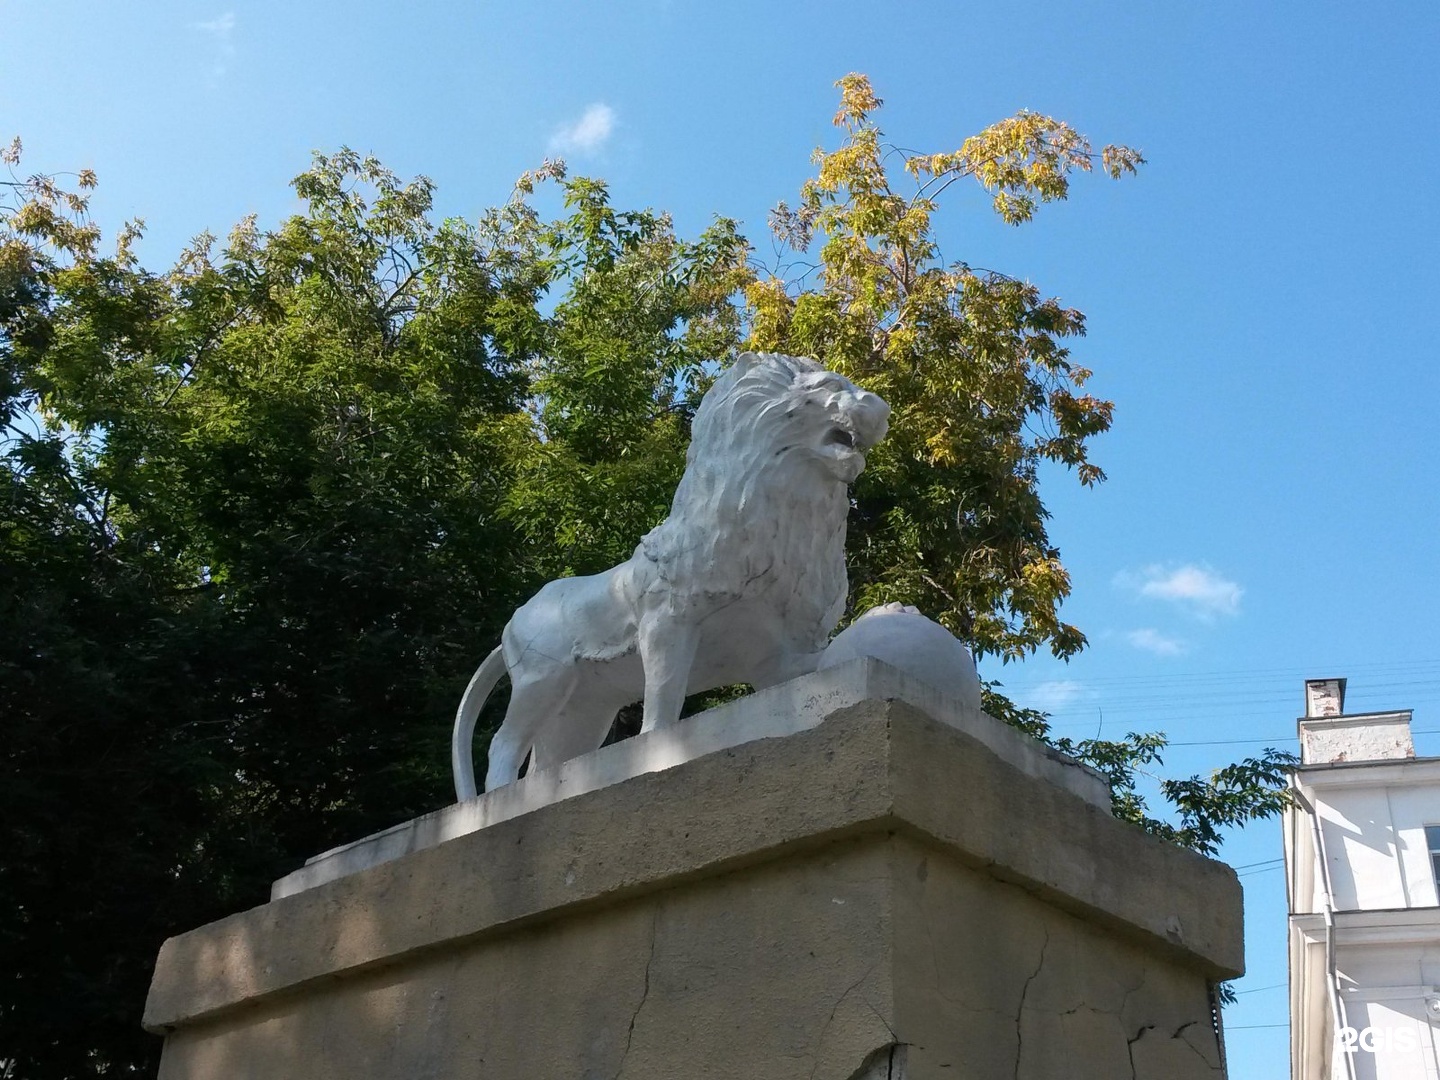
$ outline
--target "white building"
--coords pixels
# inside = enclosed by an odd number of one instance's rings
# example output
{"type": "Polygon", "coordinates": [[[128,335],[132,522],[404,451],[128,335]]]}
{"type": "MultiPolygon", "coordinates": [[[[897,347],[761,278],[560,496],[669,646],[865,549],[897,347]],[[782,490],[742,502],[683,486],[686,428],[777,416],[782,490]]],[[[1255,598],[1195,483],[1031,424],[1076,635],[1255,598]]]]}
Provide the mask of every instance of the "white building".
{"type": "Polygon", "coordinates": [[[1288,898],[1292,1080],[1440,1080],[1440,769],[1440,758],[1415,758],[1408,711],[1349,715],[1344,712],[1345,679],[1307,681],[1305,716],[1298,722],[1302,761],[1293,778],[1295,802],[1283,819],[1288,898]]]}

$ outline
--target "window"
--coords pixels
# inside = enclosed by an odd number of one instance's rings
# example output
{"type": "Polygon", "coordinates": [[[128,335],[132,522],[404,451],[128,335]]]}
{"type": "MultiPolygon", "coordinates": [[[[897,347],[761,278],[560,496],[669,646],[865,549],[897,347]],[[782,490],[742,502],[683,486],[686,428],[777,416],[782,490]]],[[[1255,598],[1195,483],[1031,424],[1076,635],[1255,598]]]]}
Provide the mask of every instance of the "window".
{"type": "Polygon", "coordinates": [[[1427,825],[1424,830],[1433,873],[1437,886],[1437,890],[1440,890],[1440,825],[1427,825]]]}

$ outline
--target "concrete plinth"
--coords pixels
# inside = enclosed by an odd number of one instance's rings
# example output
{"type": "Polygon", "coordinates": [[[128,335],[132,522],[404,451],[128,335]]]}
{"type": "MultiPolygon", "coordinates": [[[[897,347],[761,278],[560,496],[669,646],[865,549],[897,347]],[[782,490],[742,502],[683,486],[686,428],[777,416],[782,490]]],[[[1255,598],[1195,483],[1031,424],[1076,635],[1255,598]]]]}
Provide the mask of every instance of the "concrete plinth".
{"type": "MultiPolygon", "coordinates": [[[[1056,782],[1054,755],[999,733],[934,718],[900,694],[845,702],[796,732],[752,740],[563,799],[326,881],[166,942],[145,1011],[147,1028],[167,1035],[160,1080],[257,1077],[267,1080],[645,1078],[1066,1078],[1183,1080],[1220,1075],[1220,1048],[1211,1015],[1209,984],[1242,972],[1241,895],[1233,871],[1115,821],[1082,784],[1056,782]]],[[[871,662],[840,678],[896,678],[871,662]]],[[[713,724],[721,709],[683,723],[713,724]]]]}

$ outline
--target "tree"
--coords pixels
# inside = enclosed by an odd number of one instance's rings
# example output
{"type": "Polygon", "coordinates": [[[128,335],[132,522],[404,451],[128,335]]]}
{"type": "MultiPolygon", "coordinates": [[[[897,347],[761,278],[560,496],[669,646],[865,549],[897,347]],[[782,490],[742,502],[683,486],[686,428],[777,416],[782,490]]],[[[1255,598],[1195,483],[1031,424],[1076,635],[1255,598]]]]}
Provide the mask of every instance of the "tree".
{"type": "MultiPolygon", "coordinates": [[[[1101,481],[1104,473],[1088,459],[1089,439],[1110,427],[1113,404],[1079,392],[1091,372],[1071,362],[1064,340],[1085,333],[1084,316],[1020,280],[960,263],[942,266],[931,226],[940,195],[956,181],[971,177],[992,193],[995,211],[1013,225],[1029,221],[1040,203],[1067,197],[1071,172],[1092,168],[1090,143],[1061,121],[1025,112],[986,129],[951,153],[920,154],[887,145],[871,116],[882,106],[864,75],[841,79],[842,102],[834,121],[845,134],[839,149],[815,152],[817,175],[804,185],[797,207],[780,204],[770,220],[775,235],[797,253],[814,256],[804,275],[788,280],[776,272],[750,286],[747,296],[754,345],[814,355],[885,396],[895,409],[890,433],[857,488],[854,523],[857,600],[861,605],[896,600],[914,604],[937,617],[981,652],[1017,659],[1044,645],[1063,658],[1083,648],[1085,637],[1057,615],[1070,581],[1046,532],[1037,468],[1045,460],[1071,466],[1085,485],[1101,481]],[[911,194],[898,193],[886,167],[892,155],[915,182],[911,194]]],[[[1106,147],[1099,156],[1113,177],[1134,171],[1144,158],[1126,147],[1106,147]]]]}
{"type": "Polygon", "coordinates": [[[0,1055],[27,1077],[102,1075],[146,1068],[159,1046],[137,1026],[151,965],[163,937],[263,899],[270,881],[309,855],[446,801],[448,719],[469,672],[515,606],[551,575],[608,560],[646,518],[663,511],[686,438],[688,380],[703,357],[734,351],[734,286],[714,283],[746,249],[724,222],[693,244],[680,244],[663,215],[610,211],[603,186],[550,167],[475,225],[431,222],[429,181],[401,182],[376,162],[345,151],[318,159],[295,183],[307,209],[268,234],[243,221],[222,247],[202,236],[165,275],[141,269],[126,245],[102,258],[84,208],[47,178],[18,182],[4,214],[2,346],[8,420],[0,542],[7,582],[1,692],[8,735],[0,752],[0,967],[21,974],[0,985],[0,1055]],[[571,211],[562,222],[542,223],[521,196],[541,178],[563,184],[571,211]],[[542,316],[542,293],[556,286],[557,309],[542,316]],[[653,407],[661,384],[673,387],[669,409],[653,407]]]}
{"type": "Polygon", "coordinates": [[[523,178],[511,205],[516,218],[534,231],[563,295],[544,325],[544,360],[533,372],[531,409],[511,446],[517,479],[506,500],[506,517],[523,535],[539,583],[564,574],[599,572],[629,558],[640,536],[663,518],[683,470],[691,417],[716,370],[716,360],[735,354],[742,322],[732,297],[751,279],[747,245],[730,219],[719,219],[693,243],[676,238],[670,217],[650,211],[615,212],[603,182],[567,177],[562,166],[523,178]],[[568,217],[540,226],[524,199],[539,178],[560,184],[568,217]]]}
{"type": "Polygon", "coordinates": [[[311,852],[432,807],[446,784],[443,720],[478,641],[495,634],[522,592],[515,535],[499,513],[508,480],[489,433],[520,409],[545,271],[535,258],[496,250],[481,229],[428,222],[429,183],[400,184],[376,163],[345,153],[320,161],[296,182],[309,210],[268,235],[243,222],[217,259],[207,236],[164,276],[143,271],[126,248],[100,258],[83,210],[45,179],[20,185],[5,218],[3,342],[10,427],[0,532],[6,575],[2,698],[7,725],[0,795],[4,969],[18,974],[0,985],[0,1051],[25,1077],[107,1075],[145,1068],[158,1047],[137,1025],[154,953],[165,935],[263,899],[267,881],[311,852]]]}
{"type": "MultiPolygon", "coordinates": [[[[0,1056],[17,1075],[60,1076],[118,1073],[145,1054],[145,1038],[134,1030],[136,993],[148,965],[133,943],[163,935],[167,914],[195,912],[186,884],[170,877],[171,867],[185,857],[184,840],[166,827],[204,814],[188,784],[182,786],[166,732],[152,720],[185,695],[180,681],[166,676],[176,643],[153,596],[150,574],[158,565],[144,550],[124,562],[103,555],[112,544],[102,496],[87,483],[73,434],[37,425],[38,391],[29,359],[53,340],[52,312],[58,275],[92,257],[99,234],[84,218],[86,195],[95,178],[81,173],[76,193],[63,191],[51,177],[11,180],[0,213],[0,369],[3,373],[3,494],[0,503],[0,706],[5,738],[0,760],[0,953],[0,1056]],[[164,899],[116,886],[114,876],[135,872],[164,899]]],[[[19,164],[18,141],[5,155],[5,165],[19,164]]]]}
{"type": "MultiPolygon", "coordinates": [[[[1114,404],[1082,392],[1092,372],[1072,362],[1066,340],[1085,334],[1084,316],[1022,280],[959,262],[942,266],[932,227],[941,194],[958,181],[973,180],[990,195],[994,212],[1012,226],[1031,222],[1041,204],[1067,199],[1073,174],[1099,167],[1114,180],[1137,172],[1145,158],[1133,148],[1109,144],[1097,153],[1088,140],[1063,121],[1024,111],[969,138],[954,152],[922,153],[887,144],[873,117],[883,104],[865,76],[853,73],[838,81],[842,101],[833,121],[844,134],[839,148],[814,152],[817,175],[805,183],[795,208],[781,202],[771,217],[772,232],[799,257],[751,283],[746,295],[750,345],[814,355],[885,397],[893,407],[891,430],[856,486],[851,532],[853,612],[892,600],[912,604],[941,621],[976,650],[1012,661],[1043,647],[1066,659],[1085,646],[1084,634],[1058,617],[1071,582],[1046,531],[1039,468],[1045,461],[1067,466],[1088,487],[1106,478],[1089,457],[1090,439],[1110,428],[1114,404]],[[886,164],[895,157],[912,182],[909,193],[897,191],[886,164]]],[[[1219,852],[1222,828],[1277,814],[1286,802],[1284,774],[1293,756],[1271,749],[1202,778],[1166,779],[1158,787],[1180,824],[1153,815],[1137,787],[1136,771],[1163,764],[1164,736],[1132,733],[1117,741],[1052,739],[1044,714],[1018,708],[992,686],[986,696],[987,711],[1100,769],[1110,781],[1116,815],[1210,856],[1219,852]]]]}
{"type": "MultiPolygon", "coordinates": [[[[305,209],[269,232],[242,221],[223,244],[202,235],[166,273],[144,270],[130,248],[141,226],[126,226],[109,256],[84,212],[89,173],[68,193],[52,178],[11,179],[0,213],[0,484],[0,716],[0,972],[0,1056],[25,1080],[147,1073],[159,1046],[137,1027],[150,967],[163,937],[265,899],[269,881],[313,853],[442,804],[450,797],[445,742],[458,693],[512,610],[548,578],[613,566],[667,511],[697,403],[719,368],[742,344],[816,354],[894,404],[894,429],[854,493],[852,609],[903,599],[940,618],[978,650],[1014,659],[1043,646],[1068,657],[1085,642],[1057,613],[1070,585],[1046,530],[1038,466],[1057,460],[1097,483],[1088,441],[1110,424],[1111,404],[1088,397],[1064,343],[1084,330],[1083,317],[1011,277],[940,263],[929,225],[941,192],[957,178],[978,180],[1006,220],[1024,221],[1093,161],[1089,144],[1063,123],[1025,113],[988,129],[953,154],[899,154],[919,188],[907,197],[892,191],[869,83],[842,79],[841,148],[818,156],[818,176],[773,219],[778,233],[817,260],[814,280],[758,270],[734,222],[721,217],[693,241],[680,238],[663,212],[615,210],[605,185],[547,162],[474,223],[431,220],[432,188],[348,151],[320,157],[294,183],[305,209]],[[564,197],[559,219],[542,220],[531,198],[542,183],[564,197]]],[[[1107,771],[1120,815],[1200,850],[1214,851],[1221,828],[1278,807],[1279,758],[1272,755],[1166,788],[1179,822],[1149,810],[1136,792],[1135,771],[1160,759],[1154,735],[1114,743],[1058,744],[1107,771]]],[[[1045,718],[990,695],[995,714],[1047,739],[1045,718]]],[[[1113,174],[1134,170],[1140,155],[1110,147],[1098,159],[1113,174]]]]}

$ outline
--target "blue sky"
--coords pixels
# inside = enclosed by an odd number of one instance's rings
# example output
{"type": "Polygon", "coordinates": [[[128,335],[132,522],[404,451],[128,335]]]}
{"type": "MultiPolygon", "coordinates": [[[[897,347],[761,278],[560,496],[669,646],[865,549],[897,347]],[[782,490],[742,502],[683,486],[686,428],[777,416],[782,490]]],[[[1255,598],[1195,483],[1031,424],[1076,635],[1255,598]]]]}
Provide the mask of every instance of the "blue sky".
{"type": "MultiPolygon", "coordinates": [[[[983,197],[953,188],[938,221],[945,256],[1023,276],[1088,314],[1090,335],[1075,351],[1116,407],[1115,429],[1094,450],[1110,481],[1088,492],[1060,473],[1046,479],[1054,533],[1075,582],[1066,616],[1091,635],[1092,649],[1068,666],[1046,661],[983,669],[1029,702],[1053,706],[1062,734],[1164,729],[1178,744],[1166,759],[1166,775],[1208,770],[1270,741],[1291,746],[1304,676],[1348,675],[1352,710],[1415,707],[1417,731],[1440,729],[1433,418],[1437,386],[1434,318],[1440,311],[1440,145],[1433,137],[1440,8],[1432,3],[1239,2],[974,4],[613,2],[608,4],[105,2],[0,0],[0,137],[23,136],[29,169],[96,169],[102,182],[92,207],[107,228],[135,215],[149,222],[141,257],[158,268],[200,229],[222,233],[248,212],[272,224],[295,206],[286,185],[316,150],[348,145],[436,181],[441,212],[471,216],[504,198],[518,173],[561,151],[575,170],[608,178],[617,205],[667,208],[690,235],[717,213],[738,217],[764,253],[766,209],[797,191],[814,145],[831,142],[835,78],[866,71],[888,104],[879,119],[895,143],[939,151],[1022,107],[1066,118],[1096,141],[1138,145],[1151,163],[1121,185],[1094,176],[1019,231],[988,217],[983,197]]],[[[1224,856],[1245,873],[1250,971],[1228,1016],[1233,1078],[1263,1080],[1285,1074],[1286,1016],[1283,894],[1278,823],[1263,823],[1231,839],[1224,856]]],[[[1421,752],[1440,753],[1440,736],[1420,735],[1421,752]]]]}

